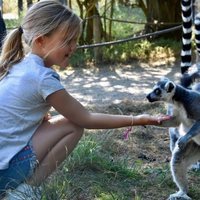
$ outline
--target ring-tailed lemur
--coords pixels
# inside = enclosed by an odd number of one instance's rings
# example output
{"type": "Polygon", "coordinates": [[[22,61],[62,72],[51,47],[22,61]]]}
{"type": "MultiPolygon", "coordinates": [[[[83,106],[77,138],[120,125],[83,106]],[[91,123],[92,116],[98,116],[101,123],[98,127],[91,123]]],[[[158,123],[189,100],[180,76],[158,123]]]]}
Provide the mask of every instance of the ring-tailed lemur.
{"type": "Polygon", "coordinates": [[[196,13],[196,10],[200,10],[200,2],[193,0],[181,0],[182,16],[183,23],[182,30],[183,33],[182,38],[181,65],[181,71],[182,75],[181,82],[182,87],[166,79],[161,80],[154,88],[154,90],[146,97],[151,101],[163,101],[170,102],[167,114],[173,116],[173,120],[164,122],[163,126],[169,127],[170,143],[170,149],[172,153],[171,164],[171,170],[174,181],[179,189],[177,193],[170,195],[169,200],[183,199],[188,200],[192,199],[187,194],[188,188],[186,175],[188,167],[200,160],[200,109],[198,109],[200,105],[200,83],[193,85],[192,90],[186,89],[200,78],[200,64],[197,62],[200,54],[200,13],[196,13]],[[197,51],[196,52],[196,64],[192,66],[192,53],[191,49],[192,37],[192,29],[193,21],[195,26],[195,39],[197,51]],[[195,72],[190,70],[195,68],[195,72]]]}
{"type": "MultiPolygon", "coordinates": [[[[147,99],[151,102],[160,101],[168,102],[169,104],[168,110],[167,114],[173,116],[171,120],[163,122],[162,125],[164,127],[175,127],[173,128],[169,128],[170,140],[170,149],[172,152],[172,156],[170,164],[172,173],[173,179],[179,189],[177,193],[170,195],[169,200],[173,200],[180,199],[190,200],[191,198],[187,195],[188,189],[186,174],[189,166],[197,162],[200,158],[200,92],[196,91],[193,89],[188,89],[176,84],[168,79],[167,78],[163,78],[155,85],[152,92],[147,95],[147,99]]],[[[196,87],[199,88],[199,86],[196,87]]]]}
{"type": "MultiPolygon", "coordinates": [[[[200,56],[200,13],[197,12],[200,11],[200,3],[199,1],[191,0],[182,0],[181,2],[182,14],[182,22],[183,20],[182,29],[182,41],[181,62],[181,70],[182,76],[181,81],[181,85],[185,87],[188,87],[194,80],[199,82],[200,66],[199,60],[200,56]],[[192,44],[191,46],[192,40],[192,30],[194,30],[195,35],[196,51],[196,63],[192,65],[192,44]],[[194,29],[191,28],[194,22],[194,29]],[[187,81],[187,85],[185,84],[187,81]],[[193,73],[196,72],[198,73],[193,73]]],[[[193,165],[193,169],[200,169],[200,162],[199,162],[195,165],[193,165]]],[[[196,84],[196,85],[197,86],[192,88],[200,91],[200,84],[196,84]]]]}

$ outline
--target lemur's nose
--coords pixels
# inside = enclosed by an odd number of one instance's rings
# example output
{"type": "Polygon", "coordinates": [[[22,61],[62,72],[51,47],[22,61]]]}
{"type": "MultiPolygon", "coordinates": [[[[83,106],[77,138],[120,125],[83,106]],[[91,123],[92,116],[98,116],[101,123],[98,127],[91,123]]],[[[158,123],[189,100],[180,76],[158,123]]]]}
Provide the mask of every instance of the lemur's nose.
{"type": "Polygon", "coordinates": [[[146,97],[150,102],[151,96],[150,98],[150,94],[149,93],[146,97]]]}
{"type": "Polygon", "coordinates": [[[149,102],[153,102],[154,101],[151,96],[151,93],[150,93],[145,97],[147,98],[149,102]]]}

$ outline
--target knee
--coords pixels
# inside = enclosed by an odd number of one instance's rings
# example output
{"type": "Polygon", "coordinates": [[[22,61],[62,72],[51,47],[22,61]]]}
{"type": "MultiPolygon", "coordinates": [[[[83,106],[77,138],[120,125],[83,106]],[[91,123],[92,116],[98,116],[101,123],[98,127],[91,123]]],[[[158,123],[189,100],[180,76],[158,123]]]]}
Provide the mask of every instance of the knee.
{"type": "Polygon", "coordinates": [[[77,136],[82,137],[82,136],[84,132],[84,128],[83,128],[76,124],[65,118],[64,121],[64,127],[67,131],[70,126],[70,128],[72,133],[76,134],[77,136]]]}
{"type": "Polygon", "coordinates": [[[74,133],[78,135],[80,136],[78,137],[82,137],[82,136],[84,132],[84,128],[81,127],[75,124],[73,124],[74,128],[74,133]]]}
{"type": "Polygon", "coordinates": [[[77,137],[82,137],[84,130],[84,128],[83,128],[71,121],[64,117],[60,115],[56,116],[51,120],[52,125],[53,124],[56,124],[57,126],[64,135],[67,134],[71,133],[76,134],[77,137]]]}

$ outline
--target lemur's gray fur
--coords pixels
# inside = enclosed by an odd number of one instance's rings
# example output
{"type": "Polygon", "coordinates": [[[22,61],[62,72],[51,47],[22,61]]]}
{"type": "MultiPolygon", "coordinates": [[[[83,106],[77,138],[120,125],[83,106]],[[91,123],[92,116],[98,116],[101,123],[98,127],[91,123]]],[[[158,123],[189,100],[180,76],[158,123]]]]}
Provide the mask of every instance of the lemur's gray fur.
{"type": "Polygon", "coordinates": [[[187,195],[188,189],[187,180],[186,176],[187,170],[190,166],[200,160],[200,84],[196,84],[193,89],[187,89],[187,88],[191,82],[192,84],[191,77],[186,80],[184,76],[182,81],[186,81],[184,87],[173,82],[166,78],[162,78],[154,87],[152,92],[147,95],[147,99],[151,102],[159,101],[163,101],[168,103],[168,109],[167,114],[173,116],[171,120],[162,122],[162,127],[169,127],[170,143],[170,149],[172,153],[172,157],[170,163],[173,179],[179,189],[178,192],[170,195],[169,200],[175,200],[179,199],[186,200],[192,199],[187,195]]]}

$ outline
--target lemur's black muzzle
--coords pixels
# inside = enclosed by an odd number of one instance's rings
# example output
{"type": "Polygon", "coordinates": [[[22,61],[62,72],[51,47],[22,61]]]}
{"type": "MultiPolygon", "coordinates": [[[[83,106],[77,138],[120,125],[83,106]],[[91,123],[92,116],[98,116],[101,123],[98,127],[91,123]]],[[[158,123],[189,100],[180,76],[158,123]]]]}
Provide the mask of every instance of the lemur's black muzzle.
{"type": "Polygon", "coordinates": [[[153,99],[151,97],[151,93],[150,93],[145,97],[147,98],[149,102],[153,102],[153,99]]]}

